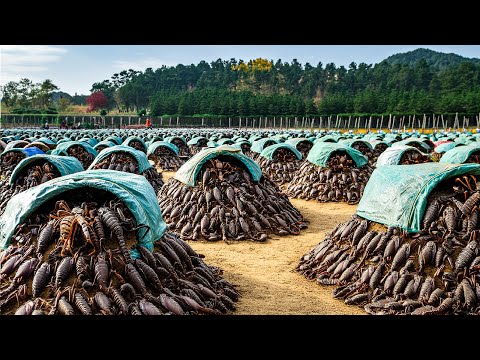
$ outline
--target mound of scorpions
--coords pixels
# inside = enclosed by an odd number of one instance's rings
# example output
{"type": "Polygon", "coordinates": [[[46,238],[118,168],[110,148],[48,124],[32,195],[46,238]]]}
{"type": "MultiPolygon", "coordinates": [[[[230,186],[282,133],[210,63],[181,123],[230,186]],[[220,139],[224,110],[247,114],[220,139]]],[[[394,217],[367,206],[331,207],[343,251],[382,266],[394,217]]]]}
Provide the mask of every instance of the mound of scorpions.
{"type": "Polygon", "coordinates": [[[430,162],[432,162],[432,158],[418,151],[412,150],[408,150],[403,153],[403,154],[400,159],[399,164],[400,165],[416,164],[420,164],[430,162]]]}
{"type": "Polygon", "coordinates": [[[9,177],[11,174],[13,170],[20,161],[24,159],[26,155],[22,152],[12,151],[0,156],[0,174],[4,177],[9,177]]]}
{"type": "Polygon", "coordinates": [[[302,215],[290,202],[288,198],[267,176],[263,175],[258,183],[254,183],[250,174],[240,162],[236,163],[233,158],[220,156],[207,162],[200,171],[197,178],[197,186],[190,187],[173,178],[166,183],[157,196],[163,217],[170,229],[177,231],[182,239],[215,241],[220,240],[245,240],[266,241],[270,232],[279,235],[299,234],[300,230],[307,227],[302,215]]]}
{"type": "Polygon", "coordinates": [[[262,156],[257,157],[257,163],[261,168],[263,173],[265,174],[274,182],[279,186],[280,186],[288,182],[292,181],[294,174],[300,167],[303,162],[302,160],[298,160],[293,152],[288,149],[283,148],[279,148],[274,154],[272,160],[266,158],[262,156]]]}
{"type": "Polygon", "coordinates": [[[158,173],[155,168],[151,167],[140,173],[139,169],[138,162],[135,157],[128,153],[123,151],[118,151],[108,155],[101,161],[94,165],[93,169],[106,169],[132,173],[144,176],[152,186],[154,190],[156,194],[164,184],[161,173],[158,173]]]}
{"type": "Polygon", "coordinates": [[[67,150],[68,155],[72,156],[78,159],[81,163],[84,169],[87,169],[93,161],[95,157],[94,155],[88,152],[85,148],[80,145],[71,145],[67,150]]]}
{"type": "Polygon", "coordinates": [[[60,174],[56,167],[47,161],[36,161],[29,164],[20,172],[18,177],[14,184],[10,185],[8,181],[6,180],[0,182],[0,215],[3,213],[9,200],[15,195],[29,188],[33,187],[60,176],[60,174]]]}
{"type": "Polygon", "coordinates": [[[177,156],[178,155],[167,147],[159,146],[153,153],[149,155],[149,159],[152,159],[157,167],[160,167],[162,171],[177,171],[185,162],[177,156]]]}
{"type": "Polygon", "coordinates": [[[239,295],[234,286],[221,277],[221,269],[208,265],[202,260],[204,256],[195,252],[189,245],[174,234],[167,232],[155,244],[152,252],[136,242],[135,231],[146,228],[141,225],[137,226],[134,219],[120,201],[112,199],[99,206],[94,202],[79,203],[77,199],[68,203],[64,200],[58,200],[48,216],[36,213],[18,227],[10,245],[0,253],[0,313],[22,315],[99,315],[222,314],[233,311],[239,295]],[[137,250],[139,257],[133,257],[132,248],[137,250]],[[131,242],[131,248],[126,247],[131,242]]]}
{"type": "Polygon", "coordinates": [[[443,181],[429,196],[427,207],[423,218],[421,232],[409,234],[398,228],[390,227],[385,231],[372,230],[374,223],[354,215],[351,220],[339,224],[316,246],[300,258],[297,270],[309,279],[315,279],[320,285],[336,285],[332,294],[334,298],[344,299],[345,303],[363,307],[368,314],[410,314],[414,315],[467,314],[480,314],[480,261],[478,240],[480,233],[478,221],[480,201],[480,192],[477,188],[477,179],[471,175],[443,181]]]}
{"type": "Polygon", "coordinates": [[[323,202],[336,202],[343,201],[349,204],[355,204],[359,202],[364,190],[366,184],[373,170],[368,164],[358,169],[354,162],[348,154],[333,153],[325,167],[320,167],[307,161],[303,163],[295,174],[286,191],[289,197],[304,199],[308,200],[313,199],[323,202]]]}

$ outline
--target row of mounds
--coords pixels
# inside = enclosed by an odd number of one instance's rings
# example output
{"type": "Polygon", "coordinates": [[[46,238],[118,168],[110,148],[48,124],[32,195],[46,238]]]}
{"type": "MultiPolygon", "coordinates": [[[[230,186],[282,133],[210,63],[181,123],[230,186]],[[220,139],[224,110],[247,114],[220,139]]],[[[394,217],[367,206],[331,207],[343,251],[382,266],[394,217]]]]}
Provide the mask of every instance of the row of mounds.
{"type": "Polygon", "coordinates": [[[373,170],[368,164],[368,159],[357,150],[340,144],[325,142],[321,142],[314,145],[305,161],[294,175],[293,179],[289,184],[286,190],[288,196],[295,198],[310,200],[316,200],[322,202],[339,201],[343,201],[349,204],[356,204],[360,199],[366,184],[373,170]]]}
{"type": "Polygon", "coordinates": [[[237,148],[228,145],[224,145],[216,148],[204,150],[193,157],[178,170],[176,175],[168,181],[158,194],[158,200],[165,220],[172,231],[176,231],[182,239],[215,241],[220,240],[244,240],[265,241],[272,234],[280,235],[299,234],[300,230],[307,226],[301,214],[290,202],[288,198],[267,176],[263,176],[260,167],[237,148]]]}
{"type": "Polygon", "coordinates": [[[297,270],[308,279],[314,279],[321,285],[335,285],[332,297],[344,300],[346,304],[357,305],[364,308],[368,314],[476,314],[480,314],[480,266],[479,245],[480,225],[478,221],[480,200],[477,180],[480,175],[480,165],[460,165],[423,164],[400,167],[386,167],[371,179],[356,213],[350,220],[339,224],[317,245],[301,257],[297,270]],[[384,198],[388,193],[392,198],[384,198]]]}
{"type": "Polygon", "coordinates": [[[100,315],[223,314],[232,311],[239,296],[233,285],[222,278],[222,270],[205,263],[203,255],[197,253],[185,242],[173,233],[167,232],[153,191],[144,178],[137,175],[106,170],[100,170],[69,175],[27,190],[11,199],[4,214],[0,219],[0,243],[4,250],[0,252],[0,314],[34,315],[100,315]]]}

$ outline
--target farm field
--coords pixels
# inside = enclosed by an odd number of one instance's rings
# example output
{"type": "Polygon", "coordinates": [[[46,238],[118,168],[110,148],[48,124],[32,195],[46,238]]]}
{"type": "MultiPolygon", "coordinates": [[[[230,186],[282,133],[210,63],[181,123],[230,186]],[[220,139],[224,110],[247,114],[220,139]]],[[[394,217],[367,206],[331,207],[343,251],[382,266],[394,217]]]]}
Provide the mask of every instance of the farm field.
{"type": "MultiPolygon", "coordinates": [[[[349,306],[331,296],[332,287],[319,286],[315,281],[309,281],[295,271],[295,267],[298,263],[300,257],[321,240],[326,232],[330,231],[337,223],[348,220],[358,206],[344,203],[323,203],[294,199],[290,199],[293,205],[299,209],[309,223],[309,227],[296,236],[276,236],[264,243],[239,241],[228,244],[222,241],[214,242],[188,241],[193,249],[197,252],[205,255],[205,261],[224,270],[223,276],[230,282],[237,285],[241,296],[237,304],[237,309],[232,315],[317,315],[366,314],[363,310],[354,306],[349,306]]],[[[163,177],[165,181],[176,173],[170,172],[164,172],[163,177]]]]}

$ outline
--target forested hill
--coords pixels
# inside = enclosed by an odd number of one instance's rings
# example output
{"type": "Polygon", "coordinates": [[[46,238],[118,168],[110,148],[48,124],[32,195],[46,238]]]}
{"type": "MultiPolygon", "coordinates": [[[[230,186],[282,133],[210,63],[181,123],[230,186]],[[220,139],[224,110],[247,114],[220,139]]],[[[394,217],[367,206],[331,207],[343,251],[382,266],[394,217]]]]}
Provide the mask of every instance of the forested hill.
{"type": "MultiPolygon", "coordinates": [[[[454,63],[442,69],[430,62],[434,57],[429,56],[406,64],[383,61],[375,65],[353,62],[346,67],[330,63],[302,64],[295,60],[287,62],[259,59],[247,61],[233,59],[225,60],[219,59],[210,63],[203,61],[197,64],[185,65],[180,64],[174,67],[149,68],[142,72],[129,69],[113,75],[111,79],[93,84],[92,91],[103,91],[108,99],[109,107],[134,111],[145,109],[153,116],[171,115],[230,116],[317,115],[340,114],[378,114],[399,113],[403,114],[460,113],[478,114],[480,110],[480,64],[470,60],[454,63]]],[[[426,53],[423,48],[414,54],[426,53]]],[[[441,54],[449,58],[451,54],[441,54]]]]}
{"type": "Polygon", "coordinates": [[[435,69],[443,70],[449,67],[456,66],[463,62],[469,62],[476,65],[480,64],[480,59],[476,58],[468,58],[452,53],[447,54],[423,48],[420,48],[409,52],[392,55],[383,61],[392,65],[399,64],[404,64],[413,66],[417,61],[422,59],[424,60],[435,69]]]}

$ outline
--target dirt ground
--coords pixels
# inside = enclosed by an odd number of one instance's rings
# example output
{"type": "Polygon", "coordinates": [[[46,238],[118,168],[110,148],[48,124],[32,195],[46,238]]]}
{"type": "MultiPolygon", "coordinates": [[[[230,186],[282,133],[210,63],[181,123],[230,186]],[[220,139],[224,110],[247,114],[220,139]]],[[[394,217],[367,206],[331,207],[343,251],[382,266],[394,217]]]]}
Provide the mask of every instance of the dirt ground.
{"type": "MultiPolygon", "coordinates": [[[[341,315],[366,314],[361,308],[347,305],[331,296],[333,286],[320,286],[314,281],[309,281],[294,270],[300,257],[325,237],[325,233],[329,231],[339,223],[347,220],[355,211],[357,206],[344,203],[321,203],[295,199],[291,199],[292,204],[297,207],[309,222],[309,227],[301,232],[299,236],[276,236],[263,243],[244,241],[228,244],[222,241],[216,242],[208,242],[188,241],[193,249],[197,252],[205,255],[206,264],[217,266],[223,269],[225,279],[236,285],[241,295],[234,315],[341,315]]],[[[175,173],[163,173],[164,182],[175,173]]]]}

